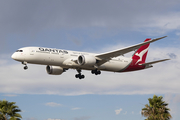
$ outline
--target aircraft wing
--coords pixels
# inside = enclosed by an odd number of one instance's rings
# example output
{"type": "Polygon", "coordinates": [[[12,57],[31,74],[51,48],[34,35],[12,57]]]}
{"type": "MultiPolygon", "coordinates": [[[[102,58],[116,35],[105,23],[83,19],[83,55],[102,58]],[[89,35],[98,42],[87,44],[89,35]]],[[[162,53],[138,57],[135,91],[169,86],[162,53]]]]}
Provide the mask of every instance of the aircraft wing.
{"type": "Polygon", "coordinates": [[[140,64],[138,65],[146,65],[144,66],[154,64],[156,63],[166,61],[171,59],[163,59],[161,60],[155,61],[146,63],[140,64]]]}
{"type": "Polygon", "coordinates": [[[105,53],[99,54],[95,56],[97,60],[101,60],[99,61],[104,60],[102,61],[106,60],[107,61],[114,57],[116,57],[127,53],[135,50],[139,48],[143,45],[145,45],[149,43],[151,43],[164,38],[168,36],[163,36],[165,37],[162,37],[154,39],[151,40],[146,42],[142,42],[142,43],[131,46],[117,50],[105,53]]]}

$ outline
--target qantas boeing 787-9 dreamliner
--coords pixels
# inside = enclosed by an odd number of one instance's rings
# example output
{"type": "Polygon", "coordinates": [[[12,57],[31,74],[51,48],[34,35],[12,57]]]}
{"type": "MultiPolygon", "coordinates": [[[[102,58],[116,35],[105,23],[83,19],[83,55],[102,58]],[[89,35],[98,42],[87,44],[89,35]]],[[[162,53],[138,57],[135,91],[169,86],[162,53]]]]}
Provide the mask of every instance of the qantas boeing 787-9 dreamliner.
{"type": "Polygon", "coordinates": [[[166,36],[158,38],[154,39],[147,39],[143,42],[142,43],[131,46],[113,51],[99,54],[90,53],[73,51],[58,49],[42,47],[26,47],[18,49],[12,56],[13,59],[20,62],[25,65],[24,67],[25,71],[28,67],[27,68],[27,63],[36,64],[47,65],[46,69],[48,74],[55,75],[59,75],[69,69],[76,69],[78,73],[74,77],[81,79],[85,78],[85,76],[81,74],[81,70],[90,70],[92,74],[96,75],[101,74],[101,71],[122,72],[124,72],[140,70],[152,67],[152,64],[168,60],[170,59],[166,59],[145,63],[146,58],[149,46],[150,43],[154,42],[163,38],[168,37],[166,36]],[[131,58],[127,58],[123,56],[125,54],[132,51],[136,51],[135,52],[131,58]]]}

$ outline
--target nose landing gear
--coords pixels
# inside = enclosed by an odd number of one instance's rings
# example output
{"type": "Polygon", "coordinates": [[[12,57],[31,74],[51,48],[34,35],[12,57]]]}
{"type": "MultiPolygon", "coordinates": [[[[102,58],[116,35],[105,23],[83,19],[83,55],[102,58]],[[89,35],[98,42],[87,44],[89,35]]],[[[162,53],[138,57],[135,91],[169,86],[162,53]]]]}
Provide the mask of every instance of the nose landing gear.
{"type": "Polygon", "coordinates": [[[26,63],[25,61],[21,63],[26,66],[23,67],[25,68],[23,69],[26,70],[28,69],[27,62],[26,63]]]}

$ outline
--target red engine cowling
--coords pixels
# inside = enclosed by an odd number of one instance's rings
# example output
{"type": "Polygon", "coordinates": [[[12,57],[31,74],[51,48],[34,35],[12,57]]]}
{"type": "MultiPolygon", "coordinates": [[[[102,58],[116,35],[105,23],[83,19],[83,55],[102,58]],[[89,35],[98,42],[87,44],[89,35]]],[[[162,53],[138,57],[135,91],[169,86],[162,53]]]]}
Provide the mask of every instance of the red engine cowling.
{"type": "Polygon", "coordinates": [[[59,75],[63,73],[64,71],[64,69],[62,67],[58,66],[49,66],[49,64],[46,68],[47,73],[51,75],[59,75]]]}
{"type": "Polygon", "coordinates": [[[92,66],[96,64],[96,60],[94,56],[86,55],[80,55],[79,57],[78,55],[78,60],[77,61],[79,65],[90,66],[92,66]]]}

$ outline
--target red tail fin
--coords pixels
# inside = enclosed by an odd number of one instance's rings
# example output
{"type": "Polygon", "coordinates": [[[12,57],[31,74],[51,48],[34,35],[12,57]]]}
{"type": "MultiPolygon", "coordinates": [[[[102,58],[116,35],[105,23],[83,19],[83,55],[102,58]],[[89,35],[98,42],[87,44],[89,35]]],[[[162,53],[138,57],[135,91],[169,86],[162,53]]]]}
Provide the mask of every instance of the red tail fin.
{"type": "MultiPolygon", "coordinates": [[[[135,52],[135,53],[132,57],[133,61],[132,62],[133,65],[136,65],[145,63],[146,58],[148,51],[149,45],[151,44],[147,44],[142,46],[135,52]]],[[[144,41],[145,42],[151,40],[150,38],[149,38],[144,41]]]]}
{"type": "MultiPolygon", "coordinates": [[[[151,44],[147,44],[142,46],[135,52],[135,53],[132,57],[132,61],[130,65],[124,70],[124,72],[138,70],[143,69],[146,67],[138,64],[142,64],[145,63],[146,58],[148,51],[149,45],[151,44]]],[[[150,40],[149,38],[144,41],[145,42],[151,40],[151,38],[150,40]]]]}

